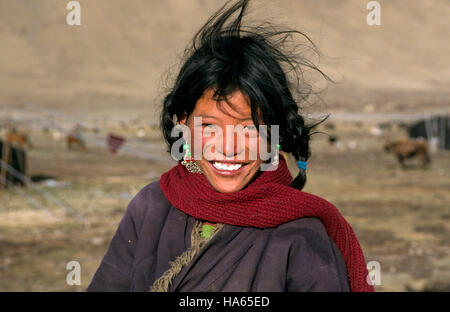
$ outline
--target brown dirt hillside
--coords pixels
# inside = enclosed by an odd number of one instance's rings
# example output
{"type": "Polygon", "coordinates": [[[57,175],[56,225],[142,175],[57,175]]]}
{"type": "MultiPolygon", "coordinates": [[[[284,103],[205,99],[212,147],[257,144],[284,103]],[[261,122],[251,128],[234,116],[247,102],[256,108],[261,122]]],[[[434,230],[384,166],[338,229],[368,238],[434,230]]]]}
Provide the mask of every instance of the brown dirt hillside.
{"type": "MultiPolygon", "coordinates": [[[[0,107],[17,106],[30,102],[35,105],[70,112],[120,114],[124,111],[133,113],[148,112],[155,117],[154,108],[159,102],[167,84],[167,73],[175,73],[184,48],[189,42],[195,32],[224,1],[189,0],[147,1],[99,0],[93,1],[81,0],[81,26],[66,25],[67,1],[54,0],[27,1],[23,0],[1,0],[0,5],[0,73],[0,107]]],[[[446,0],[381,1],[381,26],[367,26],[367,1],[356,0],[296,1],[279,0],[275,1],[262,0],[251,2],[250,20],[268,20],[299,29],[308,34],[322,52],[319,64],[337,83],[323,93],[327,104],[316,109],[330,111],[362,111],[369,105],[375,105],[377,112],[402,111],[446,110],[450,105],[448,99],[450,76],[450,41],[446,39],[449,32],[450,3],[446,0]]],[[[316,88],[320,91],[324,86],[323,81],[317,81],[316,88]]]]}

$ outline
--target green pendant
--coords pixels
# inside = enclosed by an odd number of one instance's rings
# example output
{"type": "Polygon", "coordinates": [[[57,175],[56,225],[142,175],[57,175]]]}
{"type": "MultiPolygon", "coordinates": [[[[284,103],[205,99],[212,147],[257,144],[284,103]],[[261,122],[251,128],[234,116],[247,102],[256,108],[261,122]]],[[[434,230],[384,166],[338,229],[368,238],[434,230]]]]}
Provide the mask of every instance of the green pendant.
{"type": "Polygon", "coordinates": [[[215,227],[213,225],[209,224],[204,224],[202,227],[201,236],[204,238],[210,238],[215,229],[215,227]]]}

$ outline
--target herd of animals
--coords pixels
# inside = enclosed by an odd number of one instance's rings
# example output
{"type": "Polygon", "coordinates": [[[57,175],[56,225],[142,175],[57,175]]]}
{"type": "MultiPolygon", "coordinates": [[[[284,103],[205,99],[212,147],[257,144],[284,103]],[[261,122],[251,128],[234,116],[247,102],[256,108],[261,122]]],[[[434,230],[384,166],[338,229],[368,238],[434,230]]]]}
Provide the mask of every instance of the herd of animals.
{"type": "MultiPolygon", "coordinates": [[[[392,153],[397,160],[402,169],[406,169],[405,159],[416,158],[423,168],[426,169],[431,161],[429,150],[429,145],[426,139],[418,138],[420,139],[405,137],[395,139],[386,139],[384,143],[380,148],[387,153],[392,153]]],[[[13,128],[6,133],[5,139],[0,138],[0,160],[8,159],[7,163],[17,170],[26,170],[25,164],[18,164],[17,161],[21,159],[25,162],[27,148],[32,150],[33,146],[28,135],[13,128]],[[15,158],[11,156],[20,154],[24,156],[15,158]],[[8,149],[8,153],[4,152],[8,149]]],[[[66,146],[68,150],[72,150],[77,149],[81,151],[86,151],[86,144],[81,133],[74,131],[65,135],[66,146]]],[[[329,134],[328,141],[330,145],[337,145],[340,141],[338,136],[329,134]]],[[[327,129],[334,130],[335,126],[330,123],[325,125],[327,129]]],[[[385,125],[379,125],[379,128],[385,128],[385,125]]]]}

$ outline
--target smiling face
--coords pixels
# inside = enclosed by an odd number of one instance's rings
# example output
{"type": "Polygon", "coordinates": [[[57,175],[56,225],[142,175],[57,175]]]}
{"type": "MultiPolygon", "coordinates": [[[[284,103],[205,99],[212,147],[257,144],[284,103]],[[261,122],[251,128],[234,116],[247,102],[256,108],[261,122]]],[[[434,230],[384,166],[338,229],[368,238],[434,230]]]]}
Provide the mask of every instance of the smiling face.
{"type": "Polygon", "coordinates": [[[235,91],[227,97],[227,101],[216,102],[213,98],[214,90],[208,88],[197,102],[195,108],[189,117],[184,116],[179,119],[181,125],[185,125],[190,129],[191,138],[188,142],[192,153],[207,179],[216,190],[223,193],[229,193],[238,191],[246,187],[259,173],[262,161],[259,155],[259,134],[253,122],[251,110],[247,97],[241,91],[235,91]],[[201,117],[201,123],[199,123],[198,117],[201,117]],[[201,151],[195,150],[201,148],[201,151]]]}

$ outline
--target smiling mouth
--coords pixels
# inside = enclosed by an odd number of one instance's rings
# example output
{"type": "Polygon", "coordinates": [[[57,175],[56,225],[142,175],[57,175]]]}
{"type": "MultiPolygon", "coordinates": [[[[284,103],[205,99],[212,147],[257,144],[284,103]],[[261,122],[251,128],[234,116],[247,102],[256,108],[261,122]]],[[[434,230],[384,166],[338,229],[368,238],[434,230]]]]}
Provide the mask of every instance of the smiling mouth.
{"type": "Polygon", "coordinates": [[[233,162],[213,161],[209,161],[209,163],[214,170],[218,173],[224,175],[232,175],[237,174],[247,167],[249,163],[237,162],[233,162]]]}

